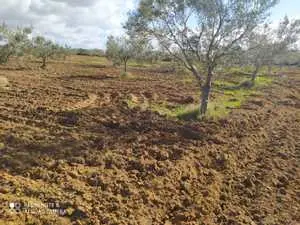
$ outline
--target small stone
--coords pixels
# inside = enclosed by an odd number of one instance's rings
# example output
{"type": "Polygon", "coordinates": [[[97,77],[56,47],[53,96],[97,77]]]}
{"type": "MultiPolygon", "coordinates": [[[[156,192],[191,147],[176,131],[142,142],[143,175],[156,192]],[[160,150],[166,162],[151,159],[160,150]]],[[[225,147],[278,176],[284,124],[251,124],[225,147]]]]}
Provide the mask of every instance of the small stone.
{"type": "Polygon", "coordinates": [[[288,159],[289,157],[290,156],[286,153],[282,152],[278,152],[277,155],[283,159],[288,159]]]}
{"type": "Polygon", "coordinates": [[[279,191],[282,195],[286,195],[287,192],[286,191],[284,188],[280,188],[279,191]]]}

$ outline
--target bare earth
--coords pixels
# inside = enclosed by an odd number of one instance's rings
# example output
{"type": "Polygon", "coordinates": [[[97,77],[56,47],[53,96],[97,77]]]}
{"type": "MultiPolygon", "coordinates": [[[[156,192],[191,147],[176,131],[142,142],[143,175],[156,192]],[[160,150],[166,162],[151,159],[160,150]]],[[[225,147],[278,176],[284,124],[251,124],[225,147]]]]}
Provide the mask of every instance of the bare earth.
{"type": "Polygon", "coordinates": [[[240,109],[236,109],[224,119],[193,122],[176,121],[149,111],[143,111],[138,108],[130,109],[125,102],[129,94],[139,98],[158,99],[178,102],[197,91],[197,87],[192,84],[184,84],[172,74],[134,70],[137,75],[136,79],[123,80],[118,77],[118,69],[79,65],[70,63],[51,65],[47,71],[26,69],[16,70],[1,65],[0,75],[8,78],[10,85],[9,89],[0,92],[0,224],[48,224],[138,224],[142,225],[153,224],[218,224],[285,225],[300,223],[300,71],[286,72],[286,76],[276,77],[274,83],[263,90],[263,94],[252,96],[240,109]],[[16,213],[10,210],[7,203],[19,201],[40,203],[57,201],[67,211],[67,215],[60,217],[43,213],[31,214],[22,212],[16,213]]]}

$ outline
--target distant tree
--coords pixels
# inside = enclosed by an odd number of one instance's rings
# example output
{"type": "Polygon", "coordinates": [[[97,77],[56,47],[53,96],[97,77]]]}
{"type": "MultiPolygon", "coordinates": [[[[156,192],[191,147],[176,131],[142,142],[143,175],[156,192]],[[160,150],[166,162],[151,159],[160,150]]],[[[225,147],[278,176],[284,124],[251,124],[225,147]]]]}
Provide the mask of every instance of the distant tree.
{"type": "Polygon", "coordinates": [[[38,36],[33,39],[33,55],[37,57],[42,59],[42,63],[41,68],[45,69],[49,58],[60,57],[64,55],[66,53],[64,48],[41,36],[38,36]]]}
{"type": "Polygon", "coordinates": [[[108,60],[112,61],[113,65],[120,65],[120,61],[121,61],[119,56],[120,46],[119,46],[117,38],[111,35],[107,38],[106,47],[106,56],[108,60]]]}
{"type": "Polygon", "coordinates": [[[97,56],[101,57],[105,56],[105,52],[101,49],[88,49],[78,48],[80,49],[75,49],[75,54],[79,55],[92,56],[97,56]]]}
{"type": "Polygon", "coordinates": [[[22,56],[30,49],[31,45],[31,41],[29,38],[30,33],[31,35],[32,29],[30,28],[24,28],[10,29],[4,24],[3,23],[0,27],[0,35],[4,43],[0,48],[0,63],[6,63],[9,59],[11,56],[15,56],[19,57],[22,56]]]}
{"type": "Polygon", "coordinates": [[[297,49],[292,49],[285,52],[275,57],[274,62],[275,65],[284,66],[300,66],[300,51],[297,49]]]}
{"type": "Polygon", "coordinates": [[[146,40],[139,40],[140,43],[135,47],[137,48],[135,51],[136,53],[134,57],[137,62],[148,62],[152,63],[157,60],[158,56],[158,52],[154,50],[153,46],[146,40]]]}
{"type": "Polygon", "coordinates": [[[141,35],[156,39],[173,57],[182,62],[185,67],[192,72],[197,79],[201,87],[202,92],[201,97],[200,114],[204,115],[207,109],[214,71],[220,60],[223,57],[237,50],[256,27],[264,22],[268,16],[268,11],[279,1],[275,0],[257,0],[253,1],[245,0],[184,0],[141,0],[137,10],[131,13],[125,27],[131,33],[138,33],[141,35]]]}
{"type": "Polygon", "coordinates": [[[278,28],[273,29],[266,25],[263,28],[253,32],[249,39],[247,48],[244,53],[244,57],[247,62],[254,67],[251,78],[251,82],[255,82],[257,75],[259,71],[263,66],[267,66],[271,67],[272,64],[274,64],[274,60],[282,55],[286,55],[290,48],[299,40],[300,30],[300,20],[290,21],[286,16],[279,24],[278,28]]]}
{"type": "Polygon", "coordinates": [[[112,61],[114,65],[123,64],[124,66],[124,71],[126,74],[127,70],[127,66],[128,60],[134,57],[138,51],[138,44],[135,43],[134,40],[128,38],[124,36],[123,37],[119,37],[109,36],[106,45],[106,55],[108,59],[112,61]]]}
{"type": "Polygon", "coordinates": [[[59,51],[58,56],[61,56],[65,61],[67,57],[71,55],[72,55],[73,52],[71,46],[70,46],[66,44],[64,46],[60,46],[60,53],[59,51]]]}
{"type": "Polygon", "coordinates": [[[91,49],[90,52],[91,57],[92,56],[96,56],[101,57],[105,56],[105,54],[104,50],[100,49],[91,49]]]}

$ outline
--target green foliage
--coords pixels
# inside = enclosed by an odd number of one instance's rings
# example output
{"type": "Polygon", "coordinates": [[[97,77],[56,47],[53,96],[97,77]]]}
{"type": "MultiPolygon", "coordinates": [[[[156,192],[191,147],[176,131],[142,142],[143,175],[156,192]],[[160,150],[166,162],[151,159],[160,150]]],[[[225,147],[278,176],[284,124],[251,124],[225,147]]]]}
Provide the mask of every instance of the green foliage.
{"type": "Polygon", "coordinates": [[[157,54],[152,48],[147,39],[136,37],[133,36],[129,38],[124,36],[120,37],[109,36],[107,42],[106,46],[107,50],[106,51],[106,55],[109,60],[113,62],[113,65],[119,65],[124,64],[124,71],[127,72],[127,61],[134,58],[136,63],[141,63],[145,61],[149,61],[153,62],[158,58],[157,54]]]}
{"type": "Polygon", "coordinates": [[[33,48],[32,52],[35,57],[43,59],[42,60],[42,66],[40,67],[45,68],[46,66],[47,60],[50,58],[57,58],[65,56],[67,54],[67,50],[63,47],[60,46],[45,38],[41,36],[38,36],[33,39],[33,48]]]}
{"type": "Polygon", "coordinates": [[[274,62],[276,65],[285,66],[300,66],[300,51],[298,50],[291,50],[284,52],[277,56],[275,56],[274,62]]]}
{"type": "Polygon", "coordinates": [[[195,120],[199,118],[199,106],[195,105],[190,105],[188,106],[183,108],[177,112],[176,117],[181,120],[195,120]]]}
{"type": "Polygon", "coordinates": [[[286,16],[279,24],[278,28],[274,29],[267,25],[262,28],[255,30],[250,37],[247,43],[248,44],[247,49],[241,52],[240,57],[240,61],[244,64],[254,67],[252,71],[252,81],[255,81],[257,75],[261,69],[265,66],[269,66],[273,65],[275,61],[282,57],[287,55],[287,53],[299,39],[300,33],[300,20],[290,21],[286,16]]]}
{"type": "Polygon", "coordinates": [[[3,23],[0,27],[0,35],[2,39],[6,44],[0,46],[0,63],[6,63],[12,55],[13,56],[18,56],[16,57],[22,56],[27,52],[28,52],[31,46],[31,41],[30,43],[29,35],[31,34],[32,30],[31,28],[24,28],[10,29],[4,24],[3,23]]]}
{"type": "Polygon", "coordinates": [[[133,45],[132,44],[128,38],[124,37],[119,37],[109,36],[107,41],[106,48],[106,55],[108,59],[112,61],[114,65],[119,65],[123,62],[126,66],[128,60],[133,57],[134,51],[133,45]]]}
{"type": "Polygon", "coordinates": [[[75,49],[74,48],[73,53],[77,55],[92,56],[96,56],[101,57],[105,56],[105,52],[103,50],[99,49],[88,49],[78,48],[80,49],[75,49]]]}
{"type": "Polygon", "coordinates": [[[255,81],[255,84],[257,88],[258,88],[270,85],[273,81],[274,80],[270,77],[264,76],[258,76],[255,81]]]}
{"type": "Polygon", "coordinates": [[[265,22],[270,8],[277,4],[279,0],[260,0],[256,1],[242,0],[235,0],[231,1],[223,0],[188,0],[184,1],[172,0],[140,0],[138,9],[130,14],[125,27],[131,35],[135,35],[146,36],[156,40],[170,55],[192,72],[197,79],[197,82],[203,86],[203,98],[201,102],[201,114],[205,114],[209,95],[212,78],[217,65],[221,63],[225,56],[229,57],[240,52],[242,48],[254,29],[265,22]],[[204,67],[204,73],[202,72],[204,67]]]}
{"type": "Polygon", "coordinates": [[[257,1],[253,4],[246,0],[223,1],[186,0],[188,1],[166,0],[141,0],[137,10],[131,13],[125,27],[131,34],[146,35],[156,39],[162,47],[168,51],[170,55],[181,61],[184,65],[192,71],[196,67],[195,63],[200,62],[208,66],[214,66],[220,58],[226,55],[231,54],[239,48],[239,44],[249,36],[252,30],[264,21],[270,8],[274,6],[278,1],[276,0],[263,0],[257,1]]]}

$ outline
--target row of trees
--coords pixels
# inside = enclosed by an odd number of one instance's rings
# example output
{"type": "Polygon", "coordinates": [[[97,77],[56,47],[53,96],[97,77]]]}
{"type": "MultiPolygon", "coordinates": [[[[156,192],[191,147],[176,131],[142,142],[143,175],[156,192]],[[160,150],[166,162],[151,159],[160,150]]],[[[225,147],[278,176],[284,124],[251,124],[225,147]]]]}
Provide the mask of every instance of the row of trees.
{"type": "Polygon", "coordinates": [[[252,65],[253,69],[252,76],[252,80],[254,83],[258,73],[263,66],[268,66],[270,69],[276,62],[280,57],[286,57],[293,47],[294,43],[295,45],[299,39],[300,29],[300,20],[290,21],[286,16],[280,23],[276,29],[272,29],[269,25],[264,25],[264,27],[260,29],[253,32],[250,36],[245,49],[242,50],[240,58],[241,64],[252,65]]]}
{"type": "Polygon", "coordinates": [[[80,48],[78,49],[70,49],[70,52],[75,55],[89,56],[93,56],[104,57],[105,55],[105,51],[100,49],[86,49],[80,48]]]}
{"type": "Polygon", "coordinates": [[[206,114],[212,84],[216,68],[223,62],[227,60],[235,61],[241,64],[253,65],[252,81],[254,82],[258,73],[260,68],[265,65],[271,65],[275,57],[287,51],[299,40],[300,28],[300,20],[290,21],[286,16],[277,29],[273,29],[266,23],[269,16],[270,9],[278,3],[278,0],[186,0],[141,0],[137,9],[129,14],[129,19],[124,27],[127,29],[130,39],[124,38],[116,38],[110,37],[107,43],[107,55],[112,58],[119,56],[119,60],[123,61],[125,65],[129,58],[133,56],[135,52],[142,52],[137,48],[131,44],[132,40],[140,39],[155,40],[171,56],[179,62],[195,76],[201,90],[201,96],[200,115],[206,114]]]}
{"type": "MultiPolygon", "coordinates": [[[[204,115],[207,109],[212,83],[215,78],[216,68],[225,62],[236,62],[240,64],[250,65],[254,68],[252,74],[252,81],[254,82],[261,67],[266,65],[270,65],[284,53],[290,50],[293,45],[299,40],[300,28],[300,20],[290,21],[287,17],[279,24],[278,28],[274,29],[267,25],[270,9],[277,4],[279,0],[155,0],[141,0],[137,9],[129,14],[129,18],[124,27],[127,31],[127,36],[121,37],[115,37],[111,36],[108,38],[106,56],[116,64],[123,63],[125,72],[127,71],[127,61],[132,58],[142,58],[150,60],[159,59],[160,52],[154,50],[150,43],[155,42],[175,61],[180,63],[195,76],[201,90],[201,97],[200,114],[204,115]]],[[[30,38],[32,30],[27,28],[12,30],[8,29],[4,24],[0,28],[0,35],[7,44],[0,46],[0,62],[5,62],[12,56],[20,56],[27,52],[42,59],[42,68],[46,67],[47,59],[53,56],[62,55],[66,52],[64,48],[42,37],[30,38]]]]}
{"type": "Polygon", "coordinates": [[[46,68],[46,65],[49,58],[56,57],[64,57],[68,52],[68,47],[63,47],[51,41],[46,39],[45,37],[39,36],[32,38],[31,37],[32,32],[32,28],[22,28],[12,29],[8,28],[4,23],[0,27],[0,36],[2,41],[2,45],[0,47],[0,63],[7,63],[12,56],[19,57],[26,55],[32,55],[40,59],[41,59],[42,63],[41,68],[46,68]]]}

